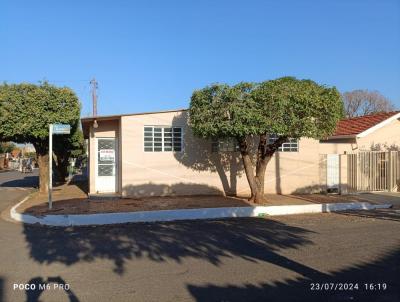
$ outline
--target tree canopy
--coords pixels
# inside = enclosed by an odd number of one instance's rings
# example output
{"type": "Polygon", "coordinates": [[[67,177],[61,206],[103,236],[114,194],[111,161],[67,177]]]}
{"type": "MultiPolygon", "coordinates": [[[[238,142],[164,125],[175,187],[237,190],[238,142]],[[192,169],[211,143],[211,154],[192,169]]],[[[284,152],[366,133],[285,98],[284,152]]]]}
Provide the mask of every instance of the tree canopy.
{"type": "Polygon", "coordinates": [[[277,149],[289,138],[297,138],[306,137],[318,139],[327,137],[335,130],[337,122],[343,115],[343,104],[339,93],[336,88],[320,85],[310,80],[299,80],[293,77],[284,77],[279,79],[258,83],[242,83],[232,86],[224,84],[214,84],[193,92],[189,112],[189,119],[194,135],[205,138],[223,138],[232,137],[237,139],[239,145],[243,163],[252,194],[251,201],[262,201],[264,192],[264,178],[266,166],[277,149]],[[248,142],[258,137],[258,146],[255,152],[256,163],[254,168],[250,155],[251,151],[248,142]],[[269,134],[276,134],[277,138],[274,143],[268,145],[268,138],[269,134]]]}
{"type": "Polygon", "coordinates": [[[6,84],[0,85],[0,139],[7,140],[23,143],[29,142],[33,144],[40,145],[46,148],[43,142],[47,142],[48,136],[48,125],[52,123],[74,124],[80,115],[80,106],[78,98],[72,90],[66,87],[59,88],[45,82],[39,85],[25,83],[21,84],[6,84]]]}
{"type": "MultiPolygon", "coordinates": [[[[40,171],[40,187],[41,191],[47,191],[47,185],[48,173],[46,170],[47,165],[48,147],[49,124],[59,123],[75,125],[79,122],[80,112],[80,104],[78,99],[74,92],[69,88],[65,87],[57,87],[46,82],[37,85],[28,83],[16,84],[6,84],[0,85],[0,140],[11,141],[19,143],[32,143],[37,153],[40,171]]],[[[64,147],[69,148],[66,144],[64,147]]]]}
{"type": "Polygon", "coordinates": [[[252,94],[261,109],[260,113],[264,119],[260,130],[260,134],[267,132],[289,137],[294,138],[306,137],[318,139],[326,138],[335,130],[338,120],[343,117],[343,106],[340,100],[340,94],[337,89],[319,85],[313,81],[309,80],[298,80],[292,77],[286,77],[264,82],[258,85],[252,94]]]}
{"type": "Polygon", "coordinates": [[[221,137],[234,137],[238,138],[250,135],[258,135],[268,133],[278,133],[283,136],[295,138],[303,137],[324,138],[334,131],[338,119],[343,116],[343,107],[340,101],[340,95],[336,88],[331,88],[319,85],[310,80],[298,80],[292,77],[286,77],[257,84],[249,83],[240,83],[231,87],[225,84],[214,84],[194,92],[191,98],[190,109],[190,121],[194,134],[204,138],[221,137]]]}

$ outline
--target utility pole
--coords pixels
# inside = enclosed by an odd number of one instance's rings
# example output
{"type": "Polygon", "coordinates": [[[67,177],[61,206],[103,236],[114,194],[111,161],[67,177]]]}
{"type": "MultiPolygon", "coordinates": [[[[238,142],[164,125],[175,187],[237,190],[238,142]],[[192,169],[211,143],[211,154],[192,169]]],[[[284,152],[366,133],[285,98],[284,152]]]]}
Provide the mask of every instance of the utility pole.
{"type": "Polygon", "coordinates": [[[90,83],[92,86],[92,93],[93,111],[93,117],[96,117],[97,115],[97,92],[98,84],[95,78],[93,78],[90,82],[90,83]]]}

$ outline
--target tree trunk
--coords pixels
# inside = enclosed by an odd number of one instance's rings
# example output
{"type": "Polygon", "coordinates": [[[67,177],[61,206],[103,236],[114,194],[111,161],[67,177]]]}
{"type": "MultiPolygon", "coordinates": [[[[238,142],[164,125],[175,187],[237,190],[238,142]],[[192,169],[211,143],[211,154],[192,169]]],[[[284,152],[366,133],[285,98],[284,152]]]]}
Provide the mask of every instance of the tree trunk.
{"type": "Polygon", "coordinates": [[[39,191],[45,193],[49,192],[48,191],[49,175],[49,167],[48,142],[46,141],[37,141],[33,143],[36,152],[38,165],[39,167],[39,191]]]}
{"type": "Polygon", "coordinates": [[[48,193],[49,175],[49,165],[48,163],[49,159],[49,155],[47,154],[37,154],[39,169],[39,191],[43,193],[48,193]]]}
{"type": "Polygon", "coordinates": [[[67,158],[62,157],[58,155],[56,155],[55,157],[56,161],[55,159],[56,168],[58,176],[57,180],[63,183],[64,183],[66,178],[68,174],[68,170],[69,162],[67,158]]]}
{"type": "Polygon", "coordinates": [[[251,196],[248,200],[255,203],[261,203],[265,202],[264,190],[265,178],[265,174],[267,165],[271,159],[276,150],[288,139],[284,136],[278,138],[275,142],[269,145],[267,144],[268,138],[266,134],[262,134],[264,135],[260,135],[260,139],[257,152],[257,158],[255,176],[254,173],[254,166],[250,156],[247,143],[246,138],[239,138],[238,140],[241,154],[246,176],[250,187],[251,192],[251,196]]]}
{"type": "Polygon", "coordinates": [[[251,196],[249,199],[249,201],[257,203],[261,203],[263,200],[263,191],[260,190],[264,188],[260,187],[255,175],[254,176],[254,171],[253,164],[251,158],[249,154],[246,138],[240,138],[242,139],[238,139],[240,148],[240,150],[242,157],[243,164],[245,171],[246,177],[248,181],[250,188],[251,192],[251,196]]]}

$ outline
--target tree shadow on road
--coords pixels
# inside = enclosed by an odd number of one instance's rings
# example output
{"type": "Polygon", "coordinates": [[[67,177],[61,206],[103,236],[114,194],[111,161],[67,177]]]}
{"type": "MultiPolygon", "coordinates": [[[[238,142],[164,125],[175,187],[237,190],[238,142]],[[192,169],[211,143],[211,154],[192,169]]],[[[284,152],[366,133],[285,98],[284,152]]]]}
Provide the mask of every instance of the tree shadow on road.
{"type": "Polygon", "coordinates": [[[306,276],[294,279],[271,283],[233,285],[227,285],[223,286],[211,284],[201,285],[188,284],[187,287],[195,301],[223,301],[227,302],[252,301],[379,301],[383,302],[388,301],[400,301],[400,248],[388,253],[375,262],[355,265],[342,270],[336,271],[324,276],[315,278],[310,278],[306,276]],[[358,285],[358,289],[349,290],[349,287],[342,287],[339,291],[340,283],[345,284],[353,283],[358,285]],[[325,289],[322,290],[318,289],[316,284],[324,284],[325,289]],[[329,288],[337,284],[336,290],[332,289],[326,289],[326,284],[329,288]],[[386,289],[381,288],[383,283],[386,283],[386,289]],[[381,284],[379,290],[377,283],[381,284]],[[374,286],[370,285],[372,282],[374,286]],[[313,285],[314,290],[311,289],[313,285]]]}
{"type": "Polygon", "coordinates": [[[312,244],[308,237],[312,232],[303,228],[291,226],[272,220],[249,218],[201,221],[185,221],[169,223],[132,224],[109,226],[77,227],[61,228],[24,225],[24,233],[30,252],[30,256],[36,261],[43,264],[60,263],[67,265],[73,265],[79,262],[90,262],[100,259],[106,259],[114,262],[114,273],[123,274],[126,262],[142,258],[146,258],[156,262],[160,262],[173,260],[179,263],[186,257],[199,258],[219,267],[224,258],[240,257],[252,262],[262,261],[271,263],[310,277],[321,276],[320,272],[280,255],[278,250],[285,249],[293,249],[312,244]]]}
{"type": "Polygon", "coordinates": [[[24,176],[24,177],[19,179],[15,179],[7,181],[0,183],[0,187],[38,187],[39,181],[39,177],[37,176],[24,176]]]}
{"type": "Polygon", "coordinates": [[[5,294],[4,290],[5,292],[4,285],[4,278],[0,276],[0,302],[6,301],[4,299],[5,294]]]}

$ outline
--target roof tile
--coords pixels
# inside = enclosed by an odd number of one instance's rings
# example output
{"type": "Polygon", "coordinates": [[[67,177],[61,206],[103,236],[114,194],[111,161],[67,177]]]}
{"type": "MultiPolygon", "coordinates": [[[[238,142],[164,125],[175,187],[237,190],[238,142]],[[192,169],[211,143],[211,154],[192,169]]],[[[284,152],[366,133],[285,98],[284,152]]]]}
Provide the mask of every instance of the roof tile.
{"type": "Polygon", "coordinates": [[[337,128],[332,136],[356,135],[361,133],[374,126],[380,123],[394,115],[400,112],[400,111],[395,111],[391,112],[385,112],[368,115],[340,120],[337,125],[337,128]]]}

